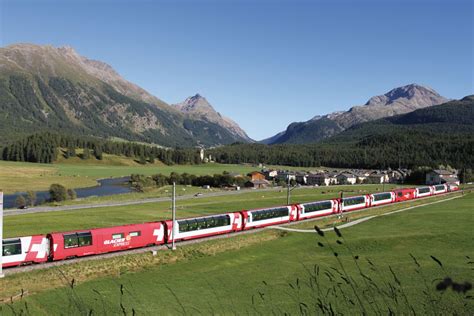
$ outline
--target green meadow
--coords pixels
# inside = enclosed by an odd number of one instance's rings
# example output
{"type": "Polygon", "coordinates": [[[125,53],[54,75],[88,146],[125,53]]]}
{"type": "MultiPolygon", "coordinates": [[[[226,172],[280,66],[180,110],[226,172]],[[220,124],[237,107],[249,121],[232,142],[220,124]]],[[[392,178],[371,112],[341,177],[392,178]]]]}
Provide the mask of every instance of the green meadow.
{"type": "MultiPolygon", "coordinates": [[[[458,198],[372,219],[363,223],[341,230],[342,236],[338,237],[332,230],[321,236],[315,233],[268,230],[254,234],[236,236],[180,247],[174,252],[162,250],[155,257],[148,253],[87,262],[9,276],[0,282],[8,293],[27,289],[30,294],[13,304],[1,305],[4,314],[60,315],[175,314],[366,314],[470,314],[473,309],[472,290],[465,292],[454,292],[449,284],[462,284],[473,279],[472,265],[474,234],[472,229],[474,194],[467,194],[458,198]],[[449,277],[451,281],[444,291],[435,290],[442,280],[449,277]]],[[[293,226],[292,228],[308,229],[313,224],[333,226],[335,219],[325,219],[293,226]]],[[[380,207],[377,212],[405,208],[416,202],[380,207]]],[[[439,197],[434,199],[418,200],[417,204],[430,203],[448,197],[439,197]]],[[[365,214],[361,212],[347,215],[352,220],[365,214]]]]}
{"type": "MultiPolygon", "coordinates": [[[[89,187],[97,184],[97,179],[128,176],[132,174],[138,174],[151,175],[160,173],[168,175],[172,172],[183,173],[187,173],[197,175],[205,175],[220,174],[225,171],[246,174],[261,168],[250,165],[224,164],[211,163],[196,165],[173,165],[169,166],[158,162],[153,164],[141,165],[131,158],[109,155],[104,155],[104,160],[101,161],[94,159],[84,161],[78,158],[60,159],[57,163],[51,164],[43,164],[19,162],[0,161],[0,189],[7,193],[31,190],[38,191],[43,190],[47,190],[52,183],[58,183],[70,188],[89,187]]],[[[300,170],[300,168],[281,166],[267,166],[275,168],[300,170]]]]}

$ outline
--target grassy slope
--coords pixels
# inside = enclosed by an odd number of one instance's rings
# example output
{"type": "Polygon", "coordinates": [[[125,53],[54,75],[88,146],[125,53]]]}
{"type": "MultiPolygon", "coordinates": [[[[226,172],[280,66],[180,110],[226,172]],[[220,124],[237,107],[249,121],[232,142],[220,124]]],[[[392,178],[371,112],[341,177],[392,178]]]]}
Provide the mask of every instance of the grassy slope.
{"type": "MultiPolygon", "coordinates": [[[[62,211],[5,217],[4,228],[4,237],[20,236],[34,234],[41,234],[53,231],[64,231],[76,229],[85,229],[97,227],[104,227],[124,224],[167,219],[171,218],[170,202],[160,202],[114,207],[105,207],[72,211],[62,211]]],[[[177,214],[178,218],[237,211],[248,208],[253,208],[286,205],[286,190],[265,192],[254,191],[230,196],[206,197],[177,201],[177,214]]],[[[382,190],[382,185],[365,185],[363,186],[340,186],[328,188],[300,188],[292,191],[292,203],[304,202],[327,199],[339,196],[339,191],[343,190],[352,195],[382,190]]],[[[393,187],[386,184],[386,190],[393,187]]]]}
{"type": "MultiPolygon", "coordinates": [[[[387,305],[398,314],[409,312],[404,296],[419,315],[434,311],[438,314],[451,313],[466,313],[474,307],[471,300],[463,300],[461,295],[453,295],[450,291],[442,295],[434,290],[435,284],[432,280],[449,276],[456,282],[472,280],[472,270],[465,255],[472,256],[472,246],[474,235],[472,229],[472,206],[474,202],[474,193],[462,198],[375,219],[342,231],[346,244],[358,257],[361,268],[371,279],[370,284],[375,284],[387,291],[389,282],[393,287],[398,300],[397,304],[386,294],[384,302],[373,288],[363,295],[364,284],[345,245],[336,245],[334,233],[326,233],[327,241],[315,234],[265,232],[249,236],[239,236],[234,239],[213,241],[181,248],[174,254],[164,250],[156,257],[141,255],[135,260],[129,255],[129,260],[134,267],[148,260],[156,263],[143,270],[135,273],[122,269],[113,276],[77,284],[74,290],[67,288],[51,290],[26,298],[29,311],[35,314],[69,314],[88,313],[91,309],[100,314],[121,314],[120,302],[127,312],[131,313],[133,308],[138,314],[219,313],[298,313],[307,307],[310,314],[320,313],[315,303],[319,297],[326,303],[331,303],[336,312],[349,313],[360,313],[361,309],[351,289],[331,266],[341,270],[327,243],[332,244],[349,275],[353,278],[364,306],[370,312],[374,308],[385,308],[383,313],[387,313],[387,305]],[[351,304],[338,293],[339,299],[327,292],[338,285],[355,304],[351,304]],[[315,264],[320,267],[320,275],[313,279],[314,290],[308,283],[315,264]],[[409,254],[414,255],[422,268],[416,273],[416,266],[409,254]],[[429,256],[435,256],[443,262],[443,268],[439,267],[429,256]],[[399,286],[389,271],[390,265],[401,285],[399,286]],[[332,274],[337,281],[328,282],[328,274],[332,274]],[[434,300],[435,304],[425,304],[429,296],[434,300]],[[322,249],[315,244],[319,240],[326,246],[322,249]],[[368,304],[374,296],[377,304],[368,304]],[[367,259],[374,263],[375,267],[368,264],[367,259]],[[179,261],[172,265],[173,258],[179,261]],[[316,293],[319,286],[322,294],[316,293]]],[[[68,282],[77,275],[70,269],[65,268],[64,280],[58,282],[68,282]]],[[[50,272],[52,282],[61,278],[58,270],[50,272]]],[[[118,262],[102,262],[104,267],[113,270],[118,262]]],[[[25,309],[25,301],[15,304],[15,310],[25,309]]],[[[16,280],[21,285],[21,276],[15,276],[16,280]]]]}
{"type": "Polygon", "coordinates": [[[202,175],[220,173],[224,171],[246,174],[260,168],[247,165],[227,165],[214,163],[199,165],[179,165],[167,166],[160,163],[142,165],[138,163],[131,158],[121,157],[110,155],[104,155],[104,160],[100,161],[93,159],[84,161],[76,157],[68,160],[61,158],[58,163],[52,164],[43,164],[0,161],[0,189],[7,193],[11,193],[19,191],[34,190],[34,191],[47,190],[52,183],[59,183],[64,185],[69,188],[73,188],[93,186],[97,184],[96,180],[103,178],[128,176],[132,173],[150,175],[159,173],[168,174],[172,172],[184,173],[185,172],[197,175],[202,175]]]}

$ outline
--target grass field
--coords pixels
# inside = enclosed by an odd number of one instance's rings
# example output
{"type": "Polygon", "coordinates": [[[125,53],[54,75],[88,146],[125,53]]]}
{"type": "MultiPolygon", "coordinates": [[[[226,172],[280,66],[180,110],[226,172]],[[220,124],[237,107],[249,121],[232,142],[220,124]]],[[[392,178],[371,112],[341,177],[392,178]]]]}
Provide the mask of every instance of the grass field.
{"type": "MultiPolygon", "coordinates": [[[[4,233],[5,237],[21,236],[35,234],[42,234],[54,231],[65,231],[77,229],[86,229],[119,225],[124,224],[167,219],[171,218],[170,202],[160,202],[112,207],[104,207],[71,211],[61,211],[13,216],[7,216],[4,220],[4,233]]],[[[286,204],[286,191],[263,191],[253,190],[249,192],[229,196],[203,197],[179,201],[177,205],[177,217],[182,218],[203,215],[230,212],[245,209],[284,205],[286,204]]],[[[362,185],[360,186],[342,186],[310,188],[301,188],[293,190],[291,202],[296,203],[328,199],[340,196],[340,190],[344,190],[346,196],[368,193],[382,190],[382,185],[362,185]]],[[[385,185],[386,190],[395,187],[392,185],[385,185]]]]}
{"type": "MultiPolygon", "coordinates": [[[[167,175],[173,172],[201,175],[221,173],[224,171],[245,174],[260,169],[249,165],[240,165],[212,163],[197,165],[178,165],[168,166],[161,163],[142,165],[130,158],[120,157],[109,155],[104,155],[104,161],[94,159],[83,161],[76,157],[66,160],[61,158],[58,163],[50,164],[43,164],[0,161],[0,189],[7,193],[22,192],[28,190],[47,190],[52,183],[58,183],[70,188],[89,187],[97,184],[96,180],[103,178],[128,176],[132,174],[140,174],[149,175],[161,173],[167,175]]],[[[300,168],[278,166],[271,167],[286,169],[302,169],[300,168]]]]}
{"type": "MultiPolygon", "coordinates": [[[[342,238],[338,238],[332,231],[321,238],[318,234],[268,231],[255,234],[205,242],[178,248],[177,252],[160,251],[157,256],[143,254],[77,264],[61,268],[16,275],[0,280],[4,293],[23,288],[38,293],[29,296],[11,306],[2,305],[4,314],[26,312],[33,314],[102,314],[106,315],[125,314],[284,314],[321,314],[327,307],[327,313],[368,314],[438,314],[469,314],[473,309],[473,300],[465,297],[473,292],[455,293],[449,288],[444,292],[434,290],[437,284],[448,276],[455,282],[473,281],[472,265],[474,233],[472,229],[474,194],[469,194],[457,199],[373,219],[359,225],[342,230],[342,238]]],[[[400,204],[390,205],[387,209],[408,207],[400,204]]],[[[307,222],[293,227],[308,228],[307,222]]],[[[420,200],[412,203],[426,203],[434,200],[420,200]]]]}

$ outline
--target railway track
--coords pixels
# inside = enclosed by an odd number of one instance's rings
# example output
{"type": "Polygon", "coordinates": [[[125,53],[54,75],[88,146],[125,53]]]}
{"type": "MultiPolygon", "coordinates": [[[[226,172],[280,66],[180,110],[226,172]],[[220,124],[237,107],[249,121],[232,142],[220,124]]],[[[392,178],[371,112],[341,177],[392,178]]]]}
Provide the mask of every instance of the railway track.
{"type": "MultiPolygon", "coordinates": [[[[5,268],[3,271],[6,276],[18,273],[27,272],[36,270],[47,269],[86,261],[101,260],[120,256],[150,252],[162,250],[170,250],[171,245],[162,245],[158,246],[155,246],[128,250],[71,259],[23,266],[9,268],[5,268]]],[[[190,240],[176,242],[177,245],[182,246],[205,242],[211,240],[229,238],[235,236],[259,233],[259,232],[270,229],[275,229],[275,226],[268,226],[266,227],[213,236],[190,240]]],[[[401,205],[414,202],[415,201],[425,200],[456,195],[463,195],[465,191],[456,191],[454,192],[448,192],[440,195],[424,197],[413,200],[405,201],[396,203],[396,205],[401,205]]],[[[302,223],[315,221],[323,219],[339,217],[339,214],[325,216],[301,220],[278,225],[277,227],[286,227],[296,225],[302,223]]],[[[394,204],[384,204],[386,205],[375,206],[368,209],[363,209],[352,211],[343,214],[353,214],[362,213],[371,210],[389,206],[394,204]]],[[[404,209],[406,210],[437,203],[438,201],[431,203],[426,203],[404,209]]],[[[396,210],[388,213],[396,213],[402,210],[396,210]]],[[[438,202],[449,200],[451,199],[442,199],[438,202]]],[[[368,220],[375,216],[369,216],[368,220]]],[[[389,214],[385,213],[377,216],[389,214]]],[[[329,228],[326,230],[330,230],[333,228],[329,228]]],[[[283,229],[287,231],[291,229],[283,229]]]]}

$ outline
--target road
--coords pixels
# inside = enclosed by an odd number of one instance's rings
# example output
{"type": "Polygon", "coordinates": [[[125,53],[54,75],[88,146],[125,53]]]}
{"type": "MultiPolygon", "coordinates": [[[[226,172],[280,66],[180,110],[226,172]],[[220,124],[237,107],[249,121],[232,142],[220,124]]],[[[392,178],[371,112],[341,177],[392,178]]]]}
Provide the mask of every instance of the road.
{"type": "MultiPolygon", "coordinates": [[[[10,209],[4,210],[4,216],[11,216],[27,214],[61,211],[72,211],[91,208],[95,208],[119,206],[133,205],[140,204],[162,202],[171,202],[171,197],[162,197],[160,198],[150,198],[139,200],[128,201],[112,202],[108,202],[93,204],[68,205],[64,206],[47,206],[33,207],[25,209],[10,209]]],[[[242,194],[252,192],[256,192],[257,190],[244,189],[246,190],[232,191],[225,191],[205,193],[201,196],[196,197],[193,195],[187,195],[177,196],[176,200],[198,199],[202,198],[222,196],[242,194]]],[[[280,187],[276,187],[274,188],[258,189],[258,192],[276,191],[283,189],[280,187]]]]}

